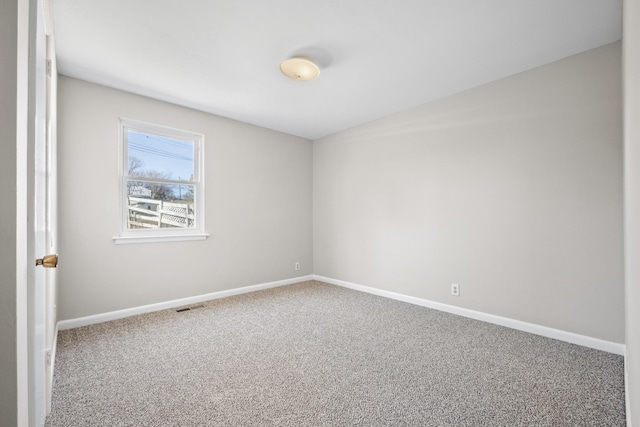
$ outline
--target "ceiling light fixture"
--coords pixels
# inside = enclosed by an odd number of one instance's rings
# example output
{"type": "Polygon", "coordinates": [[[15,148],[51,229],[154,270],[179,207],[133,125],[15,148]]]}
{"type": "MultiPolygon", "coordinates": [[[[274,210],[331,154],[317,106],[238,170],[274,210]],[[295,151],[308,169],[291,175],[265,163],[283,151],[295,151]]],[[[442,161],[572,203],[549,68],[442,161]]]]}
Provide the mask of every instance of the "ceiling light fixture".
{"type": "Polygon", "coordinates": [[[319,67],[309,59],[301,57],[294,57],[283,61],[280,65],[280,69],[284,75],[294,80],[308,81],[317,78],[320,72],[319,67]]]}

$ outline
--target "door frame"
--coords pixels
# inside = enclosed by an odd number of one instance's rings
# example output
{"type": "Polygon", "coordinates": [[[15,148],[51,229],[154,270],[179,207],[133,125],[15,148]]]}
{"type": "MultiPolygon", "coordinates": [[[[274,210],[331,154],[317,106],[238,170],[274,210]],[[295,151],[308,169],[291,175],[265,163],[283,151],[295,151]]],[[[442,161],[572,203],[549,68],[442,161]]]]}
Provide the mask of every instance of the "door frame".
{"type": "Polygon", "coordinates": [[[30,237],[28,221],[28,171],[29,157],[27,148],[29,144],[29,109],[30,93],[29,88],[31,69],[29,58],[31,29],[30,20],[30,0],[15,0],[17,5],[17,42],[16,117],[16,246],[16,361],[17,387],[16,393],[17,407],[17,425],[21,427],[28,426],[30,417],[29,380],[29,341],[30,343],[27,287],[30,268],[28,262],[29,255],[27,242],[30,237]]]}

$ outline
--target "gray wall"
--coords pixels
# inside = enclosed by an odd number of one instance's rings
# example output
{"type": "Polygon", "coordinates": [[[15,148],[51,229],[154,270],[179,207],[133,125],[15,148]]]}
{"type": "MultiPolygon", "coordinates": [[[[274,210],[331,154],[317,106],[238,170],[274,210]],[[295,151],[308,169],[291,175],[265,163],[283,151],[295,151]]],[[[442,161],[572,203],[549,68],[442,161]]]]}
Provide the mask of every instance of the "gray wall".
{"type": "Polygon", "coordinates": [[[630,413],[628,417],[634,426],[640,426],[640,231],[640,122],[638,118],[640,114],[640,3],[632,1],[624,1],[624,32],[623,37],[625,136],[625,242],[626,292],[626,316],[627,376],[627,400],[630,404],[630,413]]]}
{"type": "Polygon", "coordinates": [[[621,46],[615,43],[315,141],[313,146],[314,202],[314,274],[533,323],[622,344],[624,340],[624,288],[623,284],[621,46]],[[450,283],[461,285],[461,297],[450,296],[450,283]]]}
{"type": "Polygon", "coordinates": [[[60,267],[59,272],[59,319],[63,320],[306,275],[313,273],[312,258],[311,141],[66,77],[60,77],[58,102],[60,267]],[[205,225],[210,237],[205,241],[115,245],[112,239],[118,232],[118,117],[135,119],[205,134],[205,186],[206,206],[205,225]],[[293,271],[296,260],[302,263],[302,271],[293,271]]]}
{"type": "Polygon", "coordinates": [[[16,163],[16,142],[17,138],[16,117],[17,93],[16,89],[17,49],[17,1],[0,1],[0,139],[2,151],[0,158],[0,208],[0,243],[0,325],[0,397],[0,426],[15,426],[17,422],[17,371],[16,286],[17,281],[16,272],[16,180],[17,176],[16,163]]]}

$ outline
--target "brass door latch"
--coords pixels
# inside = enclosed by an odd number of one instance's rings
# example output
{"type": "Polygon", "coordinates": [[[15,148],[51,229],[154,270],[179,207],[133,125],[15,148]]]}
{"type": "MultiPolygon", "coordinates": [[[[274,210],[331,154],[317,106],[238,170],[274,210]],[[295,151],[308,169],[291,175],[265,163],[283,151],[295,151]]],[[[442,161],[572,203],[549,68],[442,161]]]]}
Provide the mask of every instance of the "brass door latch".
{"type": "Polygon", "coordinates": [[[42,266],[45,268],[56,268],[58,264],[58,255],[56,254],[50,254],[52,255],[47,255],[40,259],[36,259],[36,266],[42,266]]]}

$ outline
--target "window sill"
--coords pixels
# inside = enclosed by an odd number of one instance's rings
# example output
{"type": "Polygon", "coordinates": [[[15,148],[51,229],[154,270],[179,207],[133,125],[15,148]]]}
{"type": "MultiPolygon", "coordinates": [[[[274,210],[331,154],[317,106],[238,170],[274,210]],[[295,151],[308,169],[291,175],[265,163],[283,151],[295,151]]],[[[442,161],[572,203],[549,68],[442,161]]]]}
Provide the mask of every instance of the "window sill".
{"type": "Polygon", "coordinates": [[[164,242],[187,241],[206,240],[210,234],[187,234],[185,235],[163,235],[151,236],[147,235],[143,236],[117,236],[113,238],[115,244],[132,244],[149,243],[164,242]]]}

